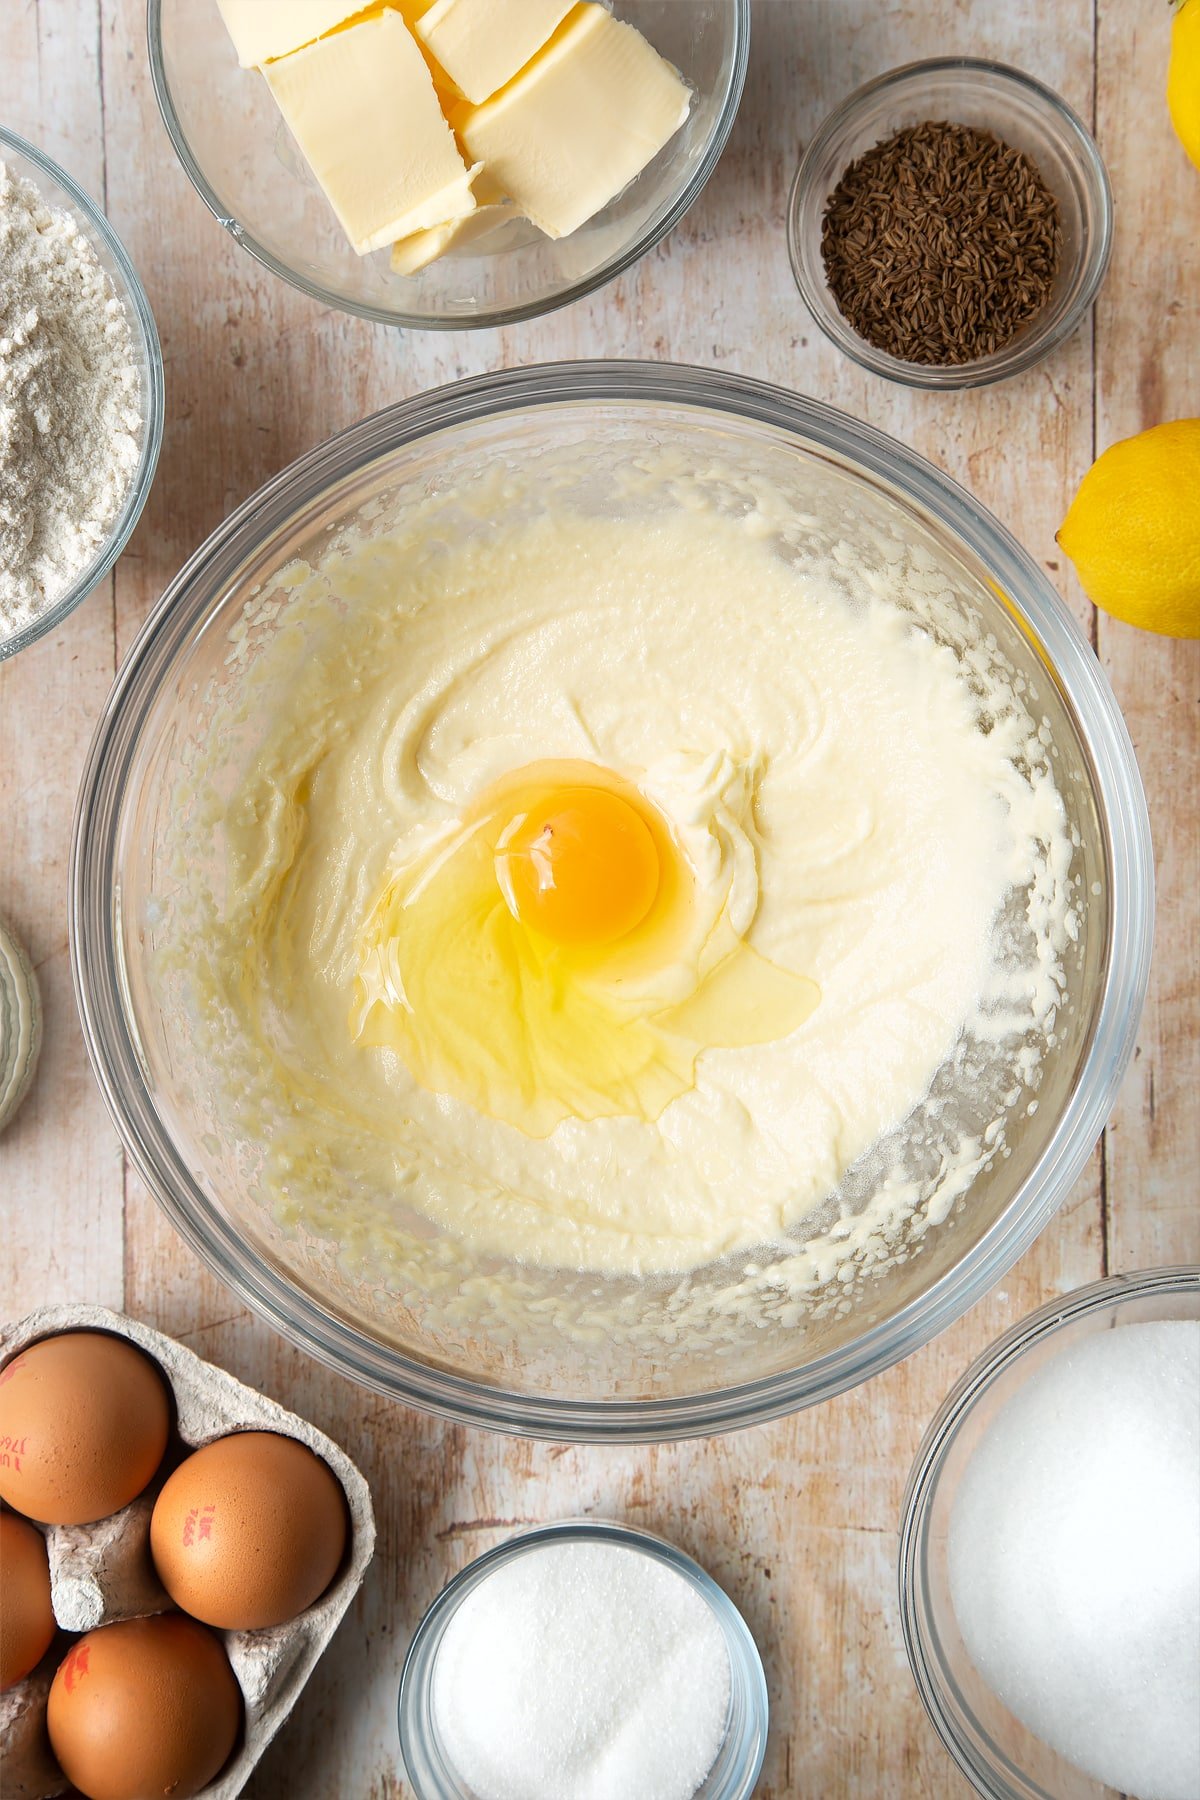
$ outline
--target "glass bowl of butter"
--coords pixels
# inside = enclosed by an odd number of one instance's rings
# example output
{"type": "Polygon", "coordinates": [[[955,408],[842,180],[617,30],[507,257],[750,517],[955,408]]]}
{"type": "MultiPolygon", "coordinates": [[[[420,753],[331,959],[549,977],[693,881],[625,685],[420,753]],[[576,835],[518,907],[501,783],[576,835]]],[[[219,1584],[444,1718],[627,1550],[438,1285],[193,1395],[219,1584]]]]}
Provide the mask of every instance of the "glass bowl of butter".
{"type": "Polygon", "coordinates": [[[945,1328],[997,1280],[1051,1217],[1087,1161],[1131,1054],[1148,972],[1154,886],[1146,809],[1128,733],[1097,661],[1035,563],[975,501],[899,444],[819,403],[715,371],[616,362],[539,366],[455,384],[367,419],[299,460],[228,518],[171,583],[117,677],[82,777],[71,873],[72,967],[92,1064],[130,1156],[185,1239],[250,1306],[328,1365],[389,1395],[478,1425],[570,1440],[653,1440],[729,1430],[826,1398],[882,1370],[945,1328]]]}
{"type": "Polygon", "coordinates": [[[358,0],[321,0],[302,8],[281,0],[149,0],[148,26],[151,66],[160,109],[183,168],[219,222],[257,260],[319,301],[379,322],[413,328],[495,327],[539,316],[593,291],[638,260],[684,216],[716,165],[737,113],[749,56],[749,0],[407,0],[361,8],[358,0]]]}

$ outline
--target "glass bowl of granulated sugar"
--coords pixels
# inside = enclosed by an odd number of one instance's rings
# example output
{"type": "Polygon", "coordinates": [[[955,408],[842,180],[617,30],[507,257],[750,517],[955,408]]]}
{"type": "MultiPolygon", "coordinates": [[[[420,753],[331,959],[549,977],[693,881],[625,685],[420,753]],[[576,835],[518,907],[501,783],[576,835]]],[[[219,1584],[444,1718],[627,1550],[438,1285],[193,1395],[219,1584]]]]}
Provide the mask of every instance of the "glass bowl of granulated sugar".
{"type": "Polygon", "coordinates": [[[900,1538],[900,1607],[905,1641],[920,1696],[948,1752],[985,1800],[1193,1800],[1200,1791],[1200,1267],[1185,1266],[1115,1276],[1056,1299],[1010,1328],[963,1376],[928,1429],[909,1479],[900,1538]]]}
{"type": "Polygon", "coordinates": [[[127,252],[96,204],[55,164],[21,137],[0,127],[0,390],[0,661],[55,629],[109,573],[134,529],[152,483],[160,449],[164,411],[162,358],[153,315],[127,252]]]}
{"type": "Polygon", "coordinates": [[[692,1558],[654,1534],[610,1521],[588,1518],[554,1522],[500,1542],[461,1571],[427,1610],[409,1646],[401,1680],[398,1717],[403,1768],[418,1800],[594,1800],[600,1795],[636,1796],[638,1800],[749,1800],[761,1771],[768,1729],[768,1696],[762,1662],[748,1627],[730,1597],[692,1558]]]}

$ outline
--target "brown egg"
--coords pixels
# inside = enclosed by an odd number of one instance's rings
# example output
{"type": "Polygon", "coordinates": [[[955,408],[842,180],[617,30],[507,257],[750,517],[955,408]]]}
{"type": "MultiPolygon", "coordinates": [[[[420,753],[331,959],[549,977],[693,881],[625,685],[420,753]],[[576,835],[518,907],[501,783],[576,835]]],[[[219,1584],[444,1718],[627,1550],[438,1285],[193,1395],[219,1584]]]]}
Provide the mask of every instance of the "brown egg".
{"type": "Polygon", "coordinates": [[[258,1629],[287,1621],[313,1603],[328,1586],[339,1566],[346,1543],[346,1508],[342,1488],[324,1461],[295,1439],[274,1433],[246,1432],[221,1438],[192,1454],[169,1478],[156,1502],[151,1521],[151,1548],[158,1576],[176,1604],[207,1623],[230,1629],[258,1629]]]}
{"type": "Polygon", "coordinates": [[[16,1355],[0,1372],[0,1495],[15,1509],[39,1521],[58,1524],[85,1524],[109,1516],[137,1496],[155,1475],[166,1447],[170,1413],[167,1386],[154,1364],[130,1342],[106,1333],[79,1331],[44,1339],[16,1355]]]}
{"type": "Polygon", "coordinates": [[[241,1693],[220,1641],[201,1624],[173,1613],[105,1625],[78,1639],[58,1669],[49,1694],[47,1721],[52,1748],[68,1779],[90,1800],[149,1800],[150,1795],[189,1800],[212,1781],[228,1759],[237,1738],[241,1715],[241,1693]]]}
{"type": "Polygon", "coordinates": [[[45,1540],[34,1526],[6,1511],[0,1514],[0,1692],[21,1680],[37,1665],[49,1646],[57,1629],[51,1602],[51,1587],[45,1540]]]}

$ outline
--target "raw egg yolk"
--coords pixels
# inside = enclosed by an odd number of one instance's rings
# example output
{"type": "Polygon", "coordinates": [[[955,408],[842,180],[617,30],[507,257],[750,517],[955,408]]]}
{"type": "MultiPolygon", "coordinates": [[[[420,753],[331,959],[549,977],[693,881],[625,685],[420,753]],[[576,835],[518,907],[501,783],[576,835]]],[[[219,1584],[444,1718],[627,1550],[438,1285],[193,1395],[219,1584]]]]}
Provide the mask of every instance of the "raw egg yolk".
{"type": "Polygon", "coordinates": [[[619,1117],[652,1120],[696,1082],[696,1061],[703,1051],[771,1042],[802,1026],[821,998],[812,980],[774,964],[746,943],[728,915],[728,873],[702,894],[667,820],[630,784],[600,767],[574,760],[529,765],[482,792],[468,812],[393,866],[360,928],[350,1028],[357,1043],[395,1053],[425,1090],[455,1098],[534,1137],[546,1137],[563,1121],[619,1117]]]}
{"type": "Polygon", "coordinates": [[[506,824],[496,844],[495,861],[497,879],[509,909],[521,925],[559,943],[580,946],[611,944],[628,935],[646,918],[658,894],[661,873],[658,850],[652,832],[634,807],[618,793],[602,787],[571,786],[549,791],[506,824]]]}

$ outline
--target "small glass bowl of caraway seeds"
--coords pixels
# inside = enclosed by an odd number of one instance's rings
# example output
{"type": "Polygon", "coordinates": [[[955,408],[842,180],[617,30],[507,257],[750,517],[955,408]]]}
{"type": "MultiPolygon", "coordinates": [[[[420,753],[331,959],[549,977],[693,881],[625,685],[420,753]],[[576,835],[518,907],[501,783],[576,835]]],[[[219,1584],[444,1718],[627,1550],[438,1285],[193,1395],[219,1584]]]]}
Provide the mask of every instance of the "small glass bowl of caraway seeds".
{"type": "Polygon", "coordinates": [[[846,354],[879,375],[917,388],[956,389],[989,384],[1028,369],[1076,331],[1094,301],[1110,257],[1113,203],[1104,164],[1087,128],[1059,96],[1027,74],[999,63],[948,57],[904,66],[874,80],[851,95],[820,127],[805,152],[793,185],[788,214],[789,253],[800,293],[824,332],[846,354]]]}

